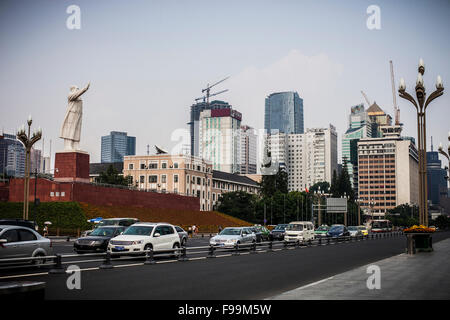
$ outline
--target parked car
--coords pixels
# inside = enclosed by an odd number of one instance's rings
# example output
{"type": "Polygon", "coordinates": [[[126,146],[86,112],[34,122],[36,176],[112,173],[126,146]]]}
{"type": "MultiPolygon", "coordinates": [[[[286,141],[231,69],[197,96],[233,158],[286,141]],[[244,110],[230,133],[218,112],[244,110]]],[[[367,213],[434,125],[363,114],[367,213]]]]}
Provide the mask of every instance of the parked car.
{"type": "Polygon", "coordinates": [[[358,228],[361,232],[363,236],[367,236],[369,232],[368,231],[367,227],[365,226],[358,226],[358,228]]]}
{"type": "Polygon", "coordinates": [[[218,234],[210,239],[210,245],[231,248],[235,246],[235,244],[253,243],[254,241],[256,244],[256,236],[249,227],[228,227],[224,229],[218,234]]]}
{"type": "Polygon", "coordinates": [[[285,230],[288,225],[289,224],[279,224],[273,229],[272,229],[270,233],[269,238],[270,241],[279,240],[283,240],[285,235],[285,230]]]}
{"type": "Polygon", "coordinates": [[[350,233],[346,227],[344,225],[340,224],[335,224],[337,225],[332,225],[330,229],[327,234],[330,237],[338,237],[349,236],[350,234],[350,233]]]}
{"type": "Polygon", "coordinates": [[[260,235],[261,239],[261,241],[269,241],[270,237],[270,232],[266,227],[259,225],[255,225],[253,228],[257,229],[260,235]]]}
{"type": "Polygon", "coordinates": [[[119,235],[127,229],[123,226],[103,226],[96,229],[87,236],[78,238],[74,243],[74,251],[78,253],[93,252],[103,252],[107,250],[108,244],[110,239],[119,235]]]}
{"type": "Polygon", "coordinates": [[[108,245],[108,251],[113,252],[124,252],[142,253],[147,250],[151,249],[155,251],[162,250],[168,250],[176,248],[180,248],[180,238],[174,226],[167,223],[152,223],[141,222],[133,224],[129,227],[120,235],[111,239],[108,245]]]}
{"type": "Polygon", "coordinates": [[[286,231],[285,235],[284,240],[289,241],[304,241],[313,240],[315,237],[314,230],[314,226],[312,222],[308,221],[294,221],[296,222],[292,222],[286,227],[286,231]]]}
{"type": "Polygon", "coordinates": [[[38,224],[34,221],[19,219],[0,219],[0,225],[10,225],[26,227],[32,229],[36,231],[39,231],[38,224]]]}
{"type": "Polygon", "coordinates": [[[347,228],[349,232],[351,237],[363,236],[362,235],[362,233],[358,226],[350,226],[347,228]]]}
{"type": "Polygon", "coordinates": [[[110,218],[106,219],[103,219],[99,222],[95,224],[94,229],[88,230],[83,231],[81,234],[82,237],[85,237],[91,234],[96,228],[106,226],[122,226],[126,227],[130,226],[135,223],[139,222],[139,219],[133,218],[110,218]]]}
{"type": "Polygon", "coordinates": [[[326,237],[327,235],[327,233],[330,228],[328,225],[323,225],[319,227],[314,231],[316,237],[326,237]]]}
{"type": "MultiPolygon", "coordinates": [[[[7,258],[17,258],[47,256],[52,254],[52,241],[42,236],[34,230],[26,227],[6,225],[0,225],[0,259],[7,258]]],[[[36,264],[41,264],[45,262],[44,260],[30,260],[31,263],[36,264]]]]}
{"type": "Polygon", "coordinates": [[[183,229],[179,226],[175,226],[175,228],[178,233],[180,240],[180,242],[181,246],[185,246],[187,242],[188,238],[188,233],[183,229]]]}
{"type": "Polygon", "coordinates": [[[248,228],[252,231],[251,232],[255,234],[256,238],[256,242],[258,242],[258,243],[262,241],[263,236],[262,231],[255,226],[250,227],[248,228]]]}

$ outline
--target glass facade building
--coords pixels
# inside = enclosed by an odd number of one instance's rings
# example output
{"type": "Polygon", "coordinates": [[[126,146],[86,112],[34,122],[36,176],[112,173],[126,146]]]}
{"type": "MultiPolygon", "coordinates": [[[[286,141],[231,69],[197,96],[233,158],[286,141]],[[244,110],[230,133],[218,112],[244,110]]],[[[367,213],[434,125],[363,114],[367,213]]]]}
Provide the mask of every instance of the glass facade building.
{"type": "Polygon", "coordinates": [[[265,123],[264,127],[268,134],[269,133],[278,132],[288,134],[299,134],[304,133],[304,122],[303,99],[300,98],[297,92],[281,92],[277,93],[274,93],[268,96],[265,101],[265,123]]]}
{"type": "Polygon", "coordinates": [[[15,135],[8,134],[0,135],[0,173],[8,176],[19,177],[23,177],[25,172],[25,149],[21,142],[17,140],[15,135]]]}
{"type": "Polygon", "coordinates": [[[127,136],[127,132],[119,132],[113,131],[107,136],[102,136],[101,141],[101,162],[104,163],[123,162],[123,157],[127,155],[136,155],[136,137],[127,136]]]}
{"type": "Polygon", "coordinates": [[[442,168],[441,164],[441,160],[439,160],[439,153],[435,151],[428,151],[427,154],[427,184],[428,200],[434,205],[440,205],[440,197],[445,197],[447,194],[446,170],[442,168]]]}

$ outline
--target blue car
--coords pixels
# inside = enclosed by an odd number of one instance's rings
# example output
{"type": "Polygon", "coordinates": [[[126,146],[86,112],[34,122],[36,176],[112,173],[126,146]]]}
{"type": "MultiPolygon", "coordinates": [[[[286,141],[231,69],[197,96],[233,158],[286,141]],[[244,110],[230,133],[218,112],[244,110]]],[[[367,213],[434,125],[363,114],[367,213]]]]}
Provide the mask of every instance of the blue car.
{"type": "Polygon", "coordinates": [[[332,237],[334,238],[339,237],[350,236],[350,232],[348,230],[344,225],[336,224],[338,225],[332,225],[330,229],[328,230],[327,235],[328,237],[332,237]]]}

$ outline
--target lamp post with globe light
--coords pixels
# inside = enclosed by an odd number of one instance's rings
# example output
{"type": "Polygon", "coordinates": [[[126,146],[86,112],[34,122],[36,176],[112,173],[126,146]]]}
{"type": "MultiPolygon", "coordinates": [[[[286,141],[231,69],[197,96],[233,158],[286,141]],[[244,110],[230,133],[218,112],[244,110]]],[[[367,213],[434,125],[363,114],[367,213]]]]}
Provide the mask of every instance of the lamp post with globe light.
{"type": "Polygon", "coordinates": [[[401,78],[398,92],[400,97],[411,102],[415,107],[417,114],[418,147],[419,163],[419,216],[420,224],[428,226],[428,210],[427,187],[426,148],[426,108],[432,101],[443,94],[444,89],[441,77],[437,75],[436,90],[426,99],[426,89],[425,91],[423,76],[425,71],[425,67],[423,59],[419,59],[418,73],[415,89],[417,101],[408,93],[406,91],[405,79],[401,78]]]}
{"type": "Polygon", "coordinates": [[[41,139],[42,135],[42,131],[41,128],[33,131],[33,135],[31,137],[31,129],[32,119],[30,114],[27,121],[28,127],[28,134],[26,134],[24,125],[20,128],[18,130],[16,135],[18,140],[24,145],[26,154],[25,161],[24,186],[24,194],[23,217],[24,220],[28,220],[29,204],[28,200],[29,198],[29,191],[30,169],[30,152],[32,147],[37,141],[41,139]]]}

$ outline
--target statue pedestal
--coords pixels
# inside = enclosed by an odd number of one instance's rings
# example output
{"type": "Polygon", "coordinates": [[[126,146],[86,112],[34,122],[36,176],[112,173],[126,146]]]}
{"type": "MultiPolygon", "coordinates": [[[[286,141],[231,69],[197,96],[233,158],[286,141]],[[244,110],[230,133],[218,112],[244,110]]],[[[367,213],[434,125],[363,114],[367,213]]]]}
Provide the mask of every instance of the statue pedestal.
{"type": "Polygon", "coordinates": [[[67,151],[57,152],[55,155],[55,167],[54,180],[61,182],[89,182],[89,155],[87,152],[76,150],[78,151],[67,151]]]}

